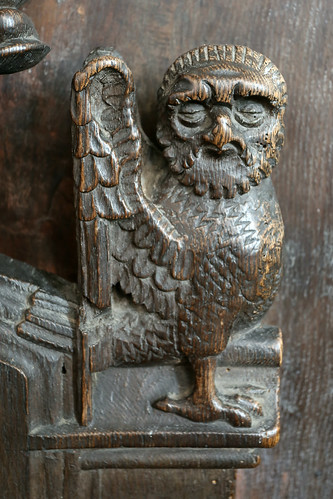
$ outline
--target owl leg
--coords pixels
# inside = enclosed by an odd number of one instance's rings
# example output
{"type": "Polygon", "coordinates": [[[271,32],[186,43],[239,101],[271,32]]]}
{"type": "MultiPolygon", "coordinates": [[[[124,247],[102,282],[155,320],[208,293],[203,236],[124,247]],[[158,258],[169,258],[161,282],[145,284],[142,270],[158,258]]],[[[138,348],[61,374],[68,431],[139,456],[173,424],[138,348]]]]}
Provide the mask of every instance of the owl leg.
{"type": "Polygon", "coordinates": [[[249,415],[245,410],[223,403],[216,394],[215,384],[216,356],[190,360],[193,367],[195,375],[195,386],[191,395],[185,399],[177,400],[166,398],[155,403],[155,407],[166,412],[171,412],[192,420],[199,422],[205,422],[214,421],[218,419],[223,419],[229,422],[232,426],[243,427],[251,427],[251,419],[249,415]]]}

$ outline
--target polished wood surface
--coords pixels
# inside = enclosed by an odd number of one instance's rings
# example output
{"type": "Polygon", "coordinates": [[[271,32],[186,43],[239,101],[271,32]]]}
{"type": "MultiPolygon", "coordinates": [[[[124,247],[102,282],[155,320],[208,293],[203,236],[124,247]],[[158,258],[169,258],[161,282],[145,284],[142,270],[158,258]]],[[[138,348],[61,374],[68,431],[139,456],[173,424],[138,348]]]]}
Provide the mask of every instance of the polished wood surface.
{"type": "Polygon", "coordinates": [[[252,413],[264,412],[252,394],[245,398],[237,395],[239,388],[235,382],[234,397],[219,396],[215,389],[216,357],[225,350],[230,336],[258,326],[277,293],[281,278],[283,221],[270,176],[277,163],[284,140],[284,117],[287,99],[286,83],[278,69],[269,59],[247,47],[230,45],[204,45],[179,56],[166,73],[159,91],[157,135],[159,149],[146,139],[139,121],[134,81],[130,68],[116,51],[108,49],[93,50],[73,79],[71,102],[75,196],[79,253],[79,289],[81,297],[78,331],[79,369],[82,374],[81,406],[82,424],[87,425],[99,407],[92,408],[92,381],[89,372],[100,372],[111,366],[140,365],[149,362],[161,363],[167,359],[186,360],[194,377],[194,387],[181,388],[178,396],[155,399],[154,408],[198,422],[225,420],[234,427],[252,427],[252,413]]]}
{"type": "MultiPolygon", "coordinates": [[[[282,385],[281,441],[275,449],[263,452],[261,466],[255,470],[239,471],[236,496],[240,498],[330,498],[332,489],[330,468],[332,458],[329,435],[329,344],[332,325],[332,177],[329,172],[332,161],[331,133],[333,112],[330,70],[333,46],[331,26],[333,14],[330,0],[252,1],[233,0],[223,5],[217,0],[209,1],[209,7],[200,1],[100,1],[99,6],[87,0],[81,2],[45,0],[41,2],[29,1],[21,7],[33,20],[40,37],[53,49],[40,65],[27,72],[1,77],[0,84],[2,117],[0,131],[4,146],[0,152],[1,183],[0,188],[1,228],[2,233],[0,251],[73,280],[77,279],[72,172],[70,149],[69,89],[72,75],[90,50],[99,45],[114,45],[131,66],[138,88],[139,105],[145,129],[149,135],[155,128],[156,91],[169,62],[186,50],[204,43],[231,43],[248,45],[271,58],[284,75],[289,88],[289,109],[286,117],[287,139],[280,167],[272,174],[286,228],[286,246],[282,289],[267,320],[284,328],[284,367],[282,385]]],[[[198,482],[199,497],[214,497],[219,481],[213,487],[203,471],[193,475],[198,482]]],[[[174,475],[175,491],[183,484],[182,473],[168,472],[167,481],[174,475]]],[[[179,497],[196,497],[185,484],[179,497]]],[[[154,497],[153,486],[146,485],[144,497],[154,497]]]]}

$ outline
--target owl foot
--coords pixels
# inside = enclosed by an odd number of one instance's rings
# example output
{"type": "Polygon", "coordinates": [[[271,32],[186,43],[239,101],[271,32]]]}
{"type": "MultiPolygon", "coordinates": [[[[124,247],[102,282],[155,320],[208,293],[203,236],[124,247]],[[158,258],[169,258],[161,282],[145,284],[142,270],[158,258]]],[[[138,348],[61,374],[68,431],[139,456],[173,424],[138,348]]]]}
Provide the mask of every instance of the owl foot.
{"type": "Polygon", "coordinates": [[[211,422],[220,419],[227,421],[230,424],[235,427],[251,427],[251,418],[247,411],[242,409],[225,404],[223,404],[219,398],[215,396],[204,403],[194,403],[192,395],[190,397],[180,400],[175,400],[167,398],[161,400],[154,403],[154,407],[160,410],[177,414],[181,416],[196,422],[211,422]]]}
{"type": "Polygon", "coordinates": [[[227,404],[231,404],[235,403],[245,410],[250,412],[256,415],[257,416],[261,416],[263,415],[263,411],[262,406],[259,402],[247,396],[236,394],[237,395],[229,396],[223,396],[222,398],[223,402],[226,402],[227,404]]]}

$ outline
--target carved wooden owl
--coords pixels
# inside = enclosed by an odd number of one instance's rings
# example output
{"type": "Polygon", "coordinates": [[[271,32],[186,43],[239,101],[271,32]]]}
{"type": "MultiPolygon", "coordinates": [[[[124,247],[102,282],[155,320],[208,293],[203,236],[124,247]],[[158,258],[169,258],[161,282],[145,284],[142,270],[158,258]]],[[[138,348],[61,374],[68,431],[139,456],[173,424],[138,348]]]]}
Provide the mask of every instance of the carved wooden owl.
{"type": "Polygon", "coordinates": [[[283,143],[286,85],[278,69],[265,57],[245,47],[224,45],[200,47],[179,57],[166,73],[159,94],[159,119],[157,133],[161,151],[152,145],[140,128],[132,73],[119,55],[112,50],[97,50],[90,54],[82,71],[74,76],[72,102],[74,170],[80,251],[80,277],[83,300],[79,331],[88,340],[89,365],[92,372],[116,365],[186,358],[194,369],[195,381],[193,393],[185,399],[156,401],[155,407],[198,421],[209,421],[222,418],[237,426],[251,426],[251,418],[245,406],[217,395],[214,382],[216,356],[223,351],[232,332],[249,329],[258,322],[270,305],[279,286],[283,235],[283,225],[270,176],[283,143]]]}

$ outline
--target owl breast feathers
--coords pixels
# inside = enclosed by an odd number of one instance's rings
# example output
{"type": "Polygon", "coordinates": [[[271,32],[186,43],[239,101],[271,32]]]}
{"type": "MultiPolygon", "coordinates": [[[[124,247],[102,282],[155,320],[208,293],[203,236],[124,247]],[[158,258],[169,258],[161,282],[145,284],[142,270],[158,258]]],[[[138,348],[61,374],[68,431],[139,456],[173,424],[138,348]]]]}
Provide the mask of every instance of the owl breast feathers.
{"type": "MultiPolygon", "coordinates": [[[[189,357],[215,355],[223,350],[232,331],[259,320],[270,305],[279,286],[283,229],[280,211],[269,176],[278,159],[284,132],[283,116],[286,102],[285,83],[277,68],[265,57],[246,48],[227,46],[203,46],[184,54],[168,69],[159,92],[159,117],[157,136],[162,152],[151,144],[140,128],[135,98],[135,89],[131,72],[119,55],[112,50],[97,50],[88,57],[83,69],[74,76],[72,98],[74,172],[80,255],[80,281],[83,297],[95,312],[109,314],[114,325],[109,335],[134,337],[137,329],[143,330],[151,359],[163,353],[189,357]]],[[[139,336],[142,362],[142,332],[139,336]]]]}

